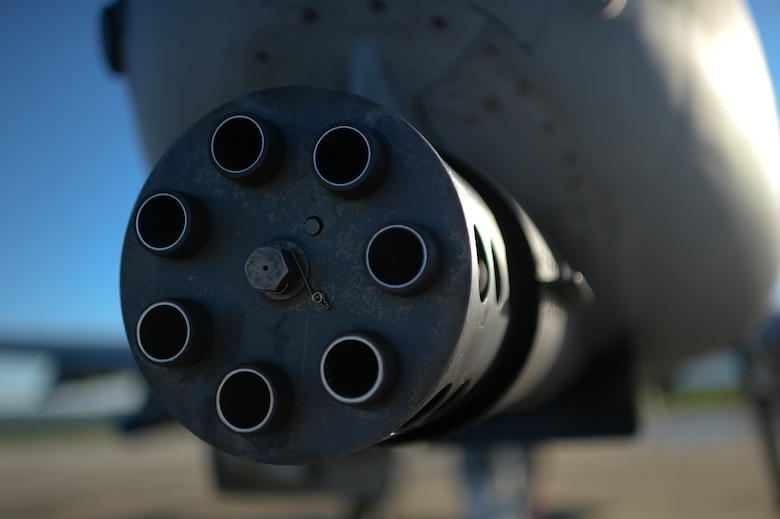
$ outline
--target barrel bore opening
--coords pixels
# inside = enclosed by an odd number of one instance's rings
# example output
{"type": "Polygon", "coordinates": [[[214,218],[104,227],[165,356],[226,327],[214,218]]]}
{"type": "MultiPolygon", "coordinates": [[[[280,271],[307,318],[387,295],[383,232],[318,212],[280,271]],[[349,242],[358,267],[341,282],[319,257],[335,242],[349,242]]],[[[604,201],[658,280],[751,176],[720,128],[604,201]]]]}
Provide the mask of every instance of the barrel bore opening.
{"type": "Polygon", "coordinates": [[[339,339],[330,344],[324,353],[321,361],[320,372],[322,383],[331,396],[342,402],[350,404],[363,404],[380,397],[380,393],[387,380],[388,372],[385,359],[377,344],[367,338],[359,336],[348,336],[339,339]]]}
{"type": "Polygon", "coordinates": [[[265,134],[259,123],[250,117],[243,115],[236,115],[228,118],[221,123],[214,132],[211,142],[211,152],[214,163],[225,173],[232,175],[239,175],[249,171],[261,161],[266,144],[265,134]]]}
{"type": "Polygon", "coordinates": [[[315,146],[313,157],[314,166],[316,173],[326,186],[337,187],[346,187],[357,183],[368,174],[372,158],[372,147],[367,137],[362,131],[350,126],[337,126],[325,132],[318,140],[315,146]]]}
{"type": "Polygon", "coordinates": [[[222,423],[235,432],[246,434],[258,432],[267,427],[271,421],[277,404],[276,393],[270,379],[260,371],[250,368],[237,368],[224,377],[217,391],[217,413],[222,423]]]}
{"type": "Polygon", "coordinates": [[[152,362],[166,364],[176,362],[187,350],[191,341],[191,324],[189,316],[181,306],[172,302],[159,302],[152,305],[143,312],[138,320],[136,332],[137,343],[144,356],[152,362]]]}
{"type": "Polygon", "coordinates": [[[397,224],[385,227],[374,234],[369,242],[366,252],[366,266],[371,277],[382,288],[389,291],[405,294],[415,293],[427,287],[431,277],[435,275],[436,267],[432,253],[433,240],[427,239],[418,231],[408,226],[397,224]]]}
{"type": "Polygon", "coordinates": [[[190,223],[187,210],[183,201],[173,194],[169,193],[157,193],[146,199],[138,209],[135,222],[137,237],[146,248],[154,252],[163,253],[171,251],[181,244],[185,238],[190,223]]]}

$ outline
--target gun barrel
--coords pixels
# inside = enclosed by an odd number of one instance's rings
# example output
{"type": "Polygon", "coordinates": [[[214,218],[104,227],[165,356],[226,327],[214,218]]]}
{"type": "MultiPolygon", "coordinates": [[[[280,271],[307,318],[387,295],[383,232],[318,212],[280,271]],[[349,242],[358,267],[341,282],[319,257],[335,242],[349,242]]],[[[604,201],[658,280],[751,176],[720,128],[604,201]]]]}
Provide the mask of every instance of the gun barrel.
{"type": "Polygon", "coordinates": [[[539,293],[531,248],[512,226],[512,241],[507,242],[502,227],[481,195],[447,165],[424,137],[396,114],[364,98],[338,91],[308,87],[287,87],[263,91],[234,100],[203,118],[178,139],[154,168],[139,197],[124,244],[121,277],[123,314],[131,346],[141,370],[171,414],[204,440],[232,454],[265,462],[292,464],[314,462],[346,454],[426,426],[469,409],[457,423],[465,425],[494,406],[522,369],[534,334],[510,333],[520,320],[525,330],[537,327],[539,293]]]}

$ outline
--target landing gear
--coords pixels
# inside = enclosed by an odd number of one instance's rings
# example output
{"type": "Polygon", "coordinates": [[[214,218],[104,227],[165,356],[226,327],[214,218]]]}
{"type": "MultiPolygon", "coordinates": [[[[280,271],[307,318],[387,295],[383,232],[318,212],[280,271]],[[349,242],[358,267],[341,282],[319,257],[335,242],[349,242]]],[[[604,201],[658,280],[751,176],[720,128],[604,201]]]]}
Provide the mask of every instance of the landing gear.
{"type": "Polygon", "coordinates": [[[780,319],[772,318],[761,335],[744,349],[744,354],[746,387],[754,408],[760,440],[765,451],[768,466],[774,489],[776,505],[780,508],[780,448],[778,444],[780,437],[780,383],[778,376],[780,372],[780,319]]]}
{"type": "Polygon", "coordinates": [[[528,448],[519,445],[502,445],[466,449],[463,462],[464,474],[470,492],[466,517],[480,519],[530,519],[532,515],[531,471],[532,467],[528,448]]]}

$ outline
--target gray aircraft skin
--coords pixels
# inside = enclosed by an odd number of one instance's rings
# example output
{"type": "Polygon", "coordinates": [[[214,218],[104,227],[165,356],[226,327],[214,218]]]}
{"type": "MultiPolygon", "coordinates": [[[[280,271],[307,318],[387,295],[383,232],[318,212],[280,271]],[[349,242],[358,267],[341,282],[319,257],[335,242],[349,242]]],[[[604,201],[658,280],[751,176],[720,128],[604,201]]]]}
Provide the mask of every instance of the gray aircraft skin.
{"type": "Polygon", "coordinates": [[[570,318],[565,337],[533,352],[511,394],[555,391],[590,355],[619,335],[631,337],[647,374],[661,374],[682,359],[715,348],[743,343],[765,314],[778,263],[777,177],[780,170],[780,143],[771,86],[760,43],[747,7],[742,1],[505,1],[241,2],[161,2],[130,0],[124,4],[123,62],[149,163],[155,163],[176,137],[208,111],[236,97],[264,88],[287,85],[322,85],[367,96],[403,116],[438,149],[450,151],[491,175],[511,194],[577,270],[584,274],[596,297],[594,305],[570,318]]]}

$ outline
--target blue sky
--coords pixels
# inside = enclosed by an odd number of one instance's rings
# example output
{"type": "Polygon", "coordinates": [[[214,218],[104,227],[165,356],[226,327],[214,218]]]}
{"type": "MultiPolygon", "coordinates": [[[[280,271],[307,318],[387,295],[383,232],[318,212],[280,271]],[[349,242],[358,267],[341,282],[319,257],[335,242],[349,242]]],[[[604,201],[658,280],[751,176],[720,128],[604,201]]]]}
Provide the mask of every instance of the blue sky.
{"type": "MultiPolygon", "coordinates": [[[[0,149],[2,182],[0,186],[0,337],[119,339],[123,337],[118,286],[118,275],[121,246],[130,211],[144,178],[146,168],[132,118],[126,87],[121,77],[112,76],[104,64],[99,43],[99,13],[106,0],[3,0],[0,4],[0,149]]],[[[756,0],[751,3],[766,45],[769,62],[776,84],[780,84],[780,0],[756,0]]]]}
{"type": "Polygon", "coordinates": [[[0,337],[24,335],[110,338],[122,336],[118,283],[119,257],[128,216],[143,181],[145,167],[131,118],[129,101],[122,80],[109,74],[100,54],[98,15],[104,1],[4,1],[0,3],[0,65],[3,71],[0,83],[0,149],[2,182],[0,186],[0,337]]]}

